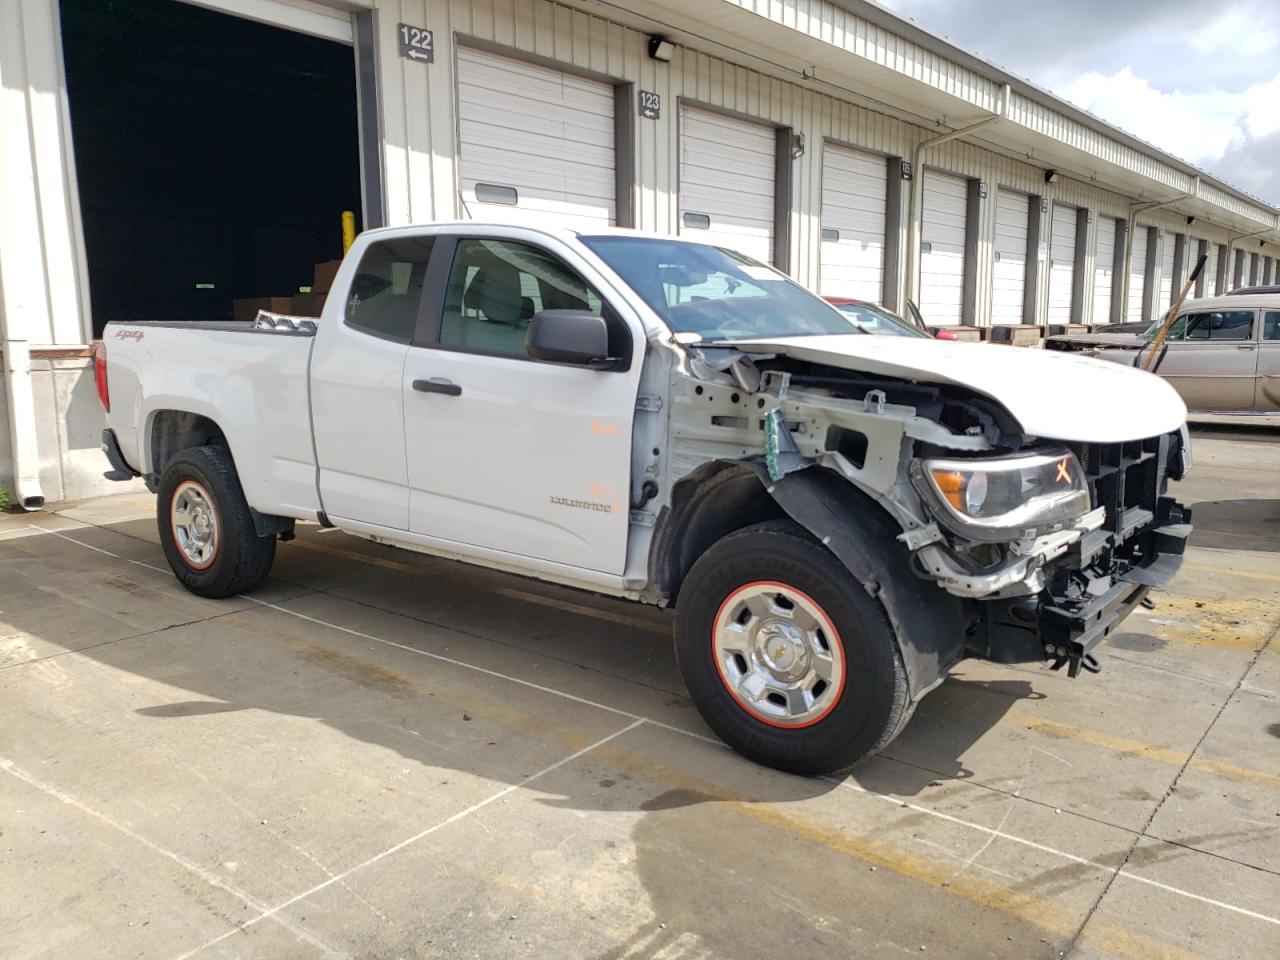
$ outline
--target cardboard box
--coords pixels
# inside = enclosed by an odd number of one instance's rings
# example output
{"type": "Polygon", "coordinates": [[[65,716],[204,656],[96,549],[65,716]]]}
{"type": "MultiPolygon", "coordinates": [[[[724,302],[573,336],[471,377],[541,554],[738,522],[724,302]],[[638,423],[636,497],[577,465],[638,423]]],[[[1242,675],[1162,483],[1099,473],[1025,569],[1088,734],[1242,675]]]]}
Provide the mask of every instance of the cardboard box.
{"type": "Polygon", "coordinates": [[[342,260],[332,260],[315,264],[311,289],[311,294],[327,294],[331,289],[337,271],[341,264],[342,260]]]}
{"type": "Polygon", "coordinates": [[[325,294],[313,293],[307,294],[300,294],[291,298],[292,302],[291,309],[287,312],[294,316],[313,318],[318,318],[321,314],[325,302],[327,298],[325,294]]]}
{"type": "Polygon", "coordinates": [[[293,297],[259,297],[233,300],[233,315],[235,320],[241,322],[250,322],[255,319],[259,310],[287,314],[292,312],[293,297]]]}

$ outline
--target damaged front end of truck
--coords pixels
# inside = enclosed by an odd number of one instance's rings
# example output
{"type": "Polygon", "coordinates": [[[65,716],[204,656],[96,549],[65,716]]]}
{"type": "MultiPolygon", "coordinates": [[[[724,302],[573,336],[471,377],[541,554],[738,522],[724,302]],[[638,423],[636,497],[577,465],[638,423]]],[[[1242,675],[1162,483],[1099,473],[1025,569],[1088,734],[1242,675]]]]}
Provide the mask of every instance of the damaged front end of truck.
{"type": "Polygon", "coordinates": [[[899,638],[914,700],[933,688],[961,658],[976,657],[1003,663],[1044,661],[1071,674],[1099,669],[1092,653],[1153,587],[1167,583],[1177,573],[1191,528],[1189,510],[1167,494],[1168,481],[1181,479],[1191,460],[1185,426],[1133,439],[1059,439],[1030,433],[1005,404],[970,386],[853,370],[778,346],[695,346],[694,378],[677,378],[673,386],[673,457],[685,471],[708,461],[751,471],[783,511],[829,548],[868,591],[879,598],[899,638]]]}

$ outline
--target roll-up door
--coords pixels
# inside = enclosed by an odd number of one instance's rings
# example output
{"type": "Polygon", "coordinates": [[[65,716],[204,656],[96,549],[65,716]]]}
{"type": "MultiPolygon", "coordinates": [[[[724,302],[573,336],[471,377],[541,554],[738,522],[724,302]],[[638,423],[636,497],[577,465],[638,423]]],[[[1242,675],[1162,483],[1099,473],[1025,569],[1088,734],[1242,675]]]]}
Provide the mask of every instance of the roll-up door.
{"type": "Polygon", "coordinates": [[[823,295],[849,297],[880,303],[883,296],[887,191],[887,165],[884,157],[827,144],[823,148],[820,290],[823,295]]]}
{"type": "Polygon", "coordinates": [[[1047,319],[1050,324],[1065,324],[1071,322],[1076,252],[1076,231],[1079,212],[1077,208],[1054,204],[1052,215],[1050,254],[1049,298],[1047,319]]]}
{"type": "Polygon", "coordinates": [[[1110,323],[1111,318],[1112,293],[1114,280],[1114,266],[1118,221],[1110,217],[1100,217],[1098,221],[1096,245],[1092,322],[1100,324],[1110,323]]]}
{"type": "Polygon", "coordinates": [[[922,236],[919,309],[928,324],[957,324],[961,322],[965,260],[967,189],[964,179],[929,170],[924,173],[923,189],[922,236]]]}
{"type": "Polygon", "coordinates": [[[508,213],[588,228],[611,225],[616,219],[614,88],[609,84],[491,53],[460,46],[457,51],[461,190],[466,210],[472,218],[500,216],[508,213]]]}
{"type": "Polygon", "coordinates": [[[681,111],[680,148],[680,232],[688,237],[727,247],[766,263],[773,262],[774,200],[777,139],[776,128],[685,106],[681,111]]]}
{"type": "MultiPolygon", "coordinates": [[[[1190,278],[1191,274],[1195,267],[1199,254],[1199,239],[1188,235],[1185,241],[1183,263],[1183,282],[1190,278]]],[[[1188,299],[1193,299],[1197,297],[1196,286],[1194,284],[1188,294],[1188,299]]]]}
{"type": "Polygon", "coordinates": [[[1173,288],[1173,278],[1176,242],[1176,234],[1169,232],[1163,232],[1160,268],[1161,272],[1159,286],[1159,295],[1157,303],[1157,313],[1161,316],[1167,312],[1171,305],[1175,294],[1173,288]]]}
{"type": "Polygon", "coordinates": [[[1145,280],[1149,232],[1148,227],[1134,224],[1129,267],[1128,296],[1125,318],[1127,322],[1143,322],[1143,306],[1145,294],[1145,280]]]}
{"type": "Polygon", "coordinates": [[[1029,202],[1028,195],[1002,189],[997,192],[992,281],[992,304],[991,323],[996,324],[1016,324],[1022,322],[1024,311],[1029,202]]]}

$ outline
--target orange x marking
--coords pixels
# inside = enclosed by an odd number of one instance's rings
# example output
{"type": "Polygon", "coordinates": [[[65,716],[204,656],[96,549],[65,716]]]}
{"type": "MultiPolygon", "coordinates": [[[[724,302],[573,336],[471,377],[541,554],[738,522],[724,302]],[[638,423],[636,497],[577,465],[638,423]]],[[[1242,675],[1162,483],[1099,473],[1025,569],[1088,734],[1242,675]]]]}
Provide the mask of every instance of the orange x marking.
{"type": "Polygon", "coordinates": [[[1069,461],[1063,458],[1057,465],[1057,472],[1056,479],[1069,484],[1071,480],[1068,470],[1068,465],[1069,461]]]}

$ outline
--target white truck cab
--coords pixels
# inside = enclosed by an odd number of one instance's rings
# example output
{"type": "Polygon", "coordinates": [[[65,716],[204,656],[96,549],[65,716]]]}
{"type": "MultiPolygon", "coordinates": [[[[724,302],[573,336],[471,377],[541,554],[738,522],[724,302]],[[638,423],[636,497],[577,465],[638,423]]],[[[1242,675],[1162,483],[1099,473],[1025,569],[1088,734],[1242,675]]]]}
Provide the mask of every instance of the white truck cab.
{"type": "Polygon", "coordinates": [[[918,703],[964,657],[1094,669],[1093,650],[1148,591],[1177,572],[1191,515],[1165,493],[1190,463],[1183,402],[1160,378],[1100,361],[988,345],[866,335],[833,308],[771,268],[718,246],[624,230],[585,231],[468,222],[367,231],[349,251],[318,322],[262,314],[254,323],[111,323],[97,365],[109,412],[103,446],[117,479],[141,475],[158,495],[158,524],[170,566],[191,591],[218,598],[253,589],[268,573],[278,541],[291,539],[295,520],[317,521],[372,540],[629,599],[676,607],[676,654],[694,702],[712,728],[738,750],[765,763],[804,774],[835,770],[890,742],[918,703]]]}

